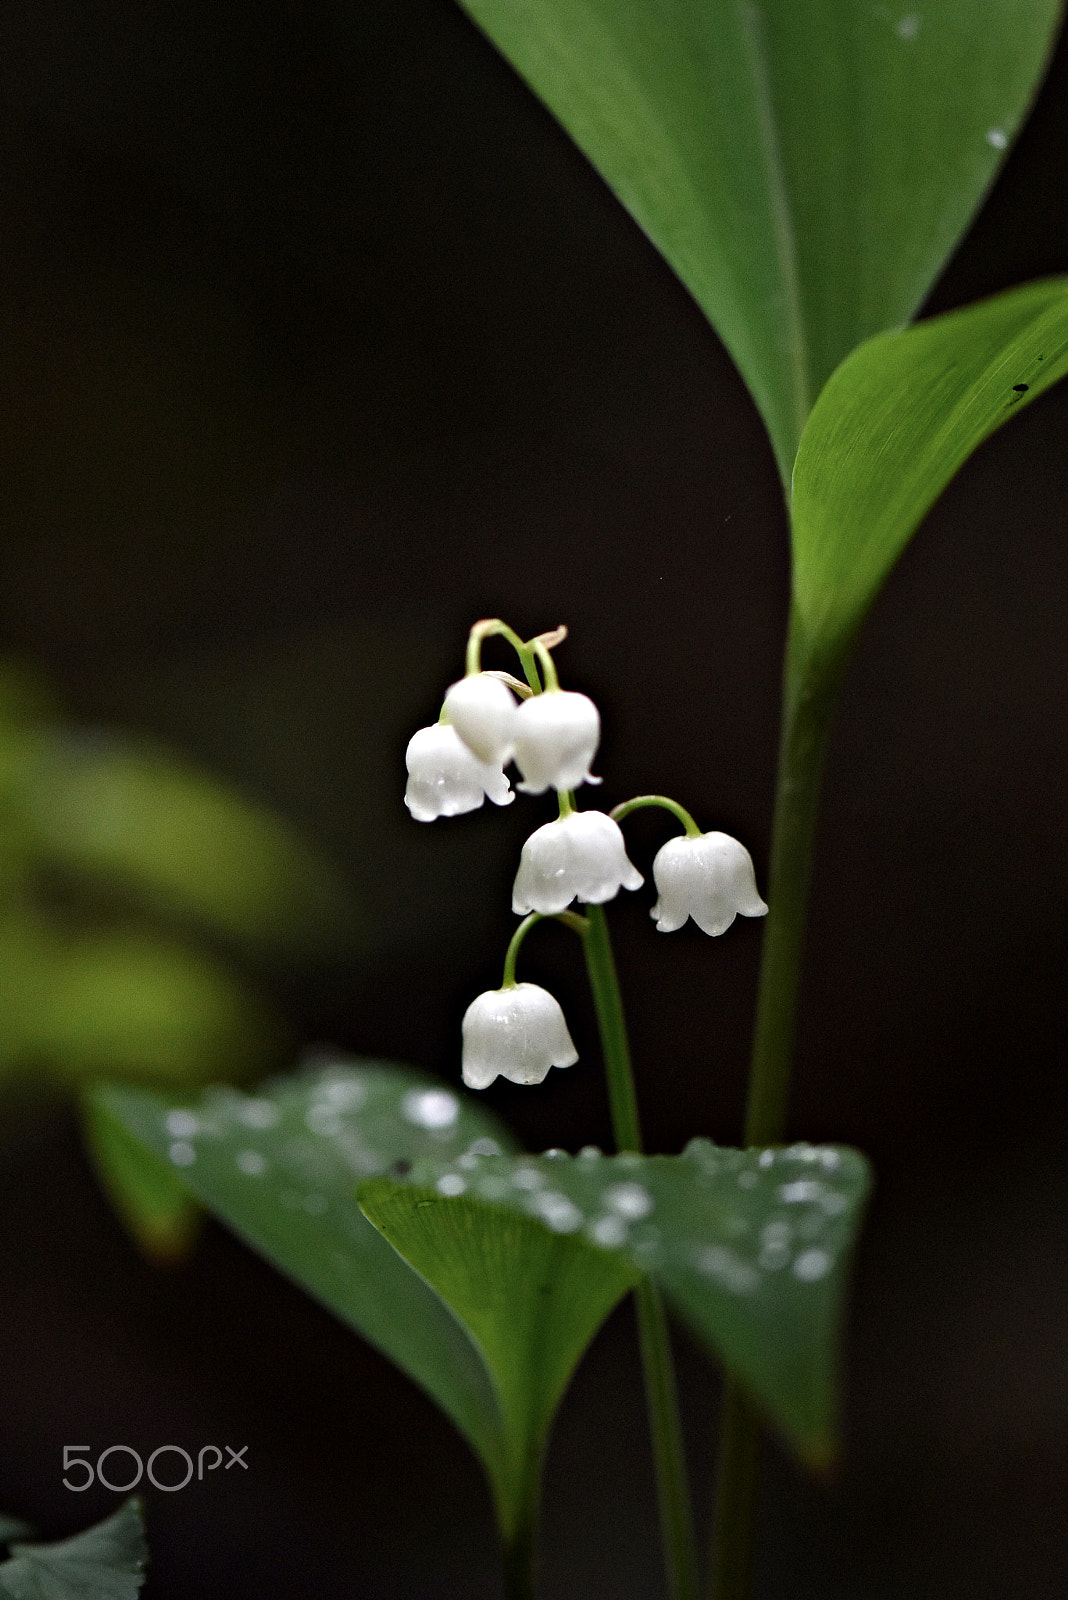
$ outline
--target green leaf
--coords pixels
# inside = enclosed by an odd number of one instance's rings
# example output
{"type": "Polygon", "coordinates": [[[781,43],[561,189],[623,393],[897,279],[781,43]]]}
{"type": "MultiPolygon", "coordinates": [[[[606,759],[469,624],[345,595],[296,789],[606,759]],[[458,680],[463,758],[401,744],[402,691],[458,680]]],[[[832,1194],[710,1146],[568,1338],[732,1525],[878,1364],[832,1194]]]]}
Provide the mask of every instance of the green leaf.
{"type": "Polygon", "coordinates": [[[101,1101],[86,1097],[83,1101],[83,1132],[85,1143],[103,1187],[117,1213],[146,1255],[155,1260],[168,1262],[183,1259],[189,1252],[197,1231],[201,1210],[174,1174],[173,1167],[154,1154],[132,1136],[101,1101]]]}
{"type": "Polygon", "coordinates": [[[756,400],[773,441],[785,482],[810,405],[835,367],[861,340],[910,318],[966,226],[1011,144],[1046,62],[1059,9],[1058,0],[927,0],[918,7],[839,0],[461,0],[463,6],[552,110],[666,258],[720,333],[756,400]]]}
{"type": "Polygon", "coordinates": [[[346,891],[324,858],[270,811],[163,750],[104,731],[81,732],[52,726],[24,735],[19,766],[4,780],[6,806],[29,833],[40,861],[90,887],[122,891],[155,913],[190,920],[226,937],[272,949],[320,952],[353,941],[353,912],[346,891]]]}
{"type": "Polygon", "coordinates": [[[1031,284],[901,331],[878,336],[853,353],[833,375],[816,404],[802,439],[794,472],[792,507],[795,617],[804,657],[831,660],[841,656],[897,557],[935,500],[979,444],[1068,371],[1068,278],[1031,284]]]}
{"type": "Polygon", "coordinates": [[[145,1090],[104,1086],[94,1089],[92,1099],[151,1151],[169,1161],[176,1176],[198,1200],[274,1264],[385,1353],[434,1398],[480,1456],[500,1497],[512,1474],[504,1420],[492,1380],[476,1347],[434,1290],[410,1268],[365,1217],[356,1202],[357,1184],[433,1154],[451,1160],[474,1147],[507,1150],[512,1142],[506,1131],[470,1097],[463,1097],[408,1069],[325,1058],[303,1075],[277,1081],[252,1098],[230,1089],[208,1090],[198,1103],[145,1090]]]}
{"type": "Polygon", "coordinates": [[[136,1600],[144,1580],[144,1568],[148,1557],[139,1502],[132,1498],[117,1512],[95,1526],[67,1540],[47,1545],[14,1544],[12,1556],[0,1565],[0,1595],[6,1600],[136,1600]]]}
{"type": "Polygon", "coordinates": [[[868,1163],[855,1150],[805,1145],[756,1151],[717,1148],[705,1140],[693,1140],[681,1156],[604,1156],[592,1149],[572,1159],[558,1152],[538,1158],[480,1156],[457,1162],[416,1163],[409,1181],[470,1198],[539,1220],[546,1228],[620,1256],[659,1283],[670,1305],[748,1388],[806,1461],[822,1465],[834,1454],[839,1333],[850,1257],[869,1185],[868,1163]]]}
{"type": "Polygon", "coordinates": [[[220,962],[173,939],[136,929],[116,929],[69,937],[35,925],[19,950],[0,939],[8,970],[19,972],[15,1014],[22,1054],[70,1077],[82,1080],[110,1072],[192,1081],[229,1072],[261,1070],[277,1051],[283,1029],[264,1001],[238,984],[220,962]]]}
{"type": "Polygon", "coordinates": [[[558,1403],[584,1351],[606,1316],[638,1279],[638,1272],[622,1258],[593,1248],[582,1238],[551,1232],[542,1222],[523,1214],[504,1214],[484,1201],[446,1197],[434,1189],[410,1188],[384,1178],[361,1185],[358,1198],[366,1215],[410,1265],[427,1280],[470,1332],[492,1376],[503,1415],[509,1458],[497,1509],[506,1538],[531,1482],[536,1482],[543,1444],[558,1403]]]}

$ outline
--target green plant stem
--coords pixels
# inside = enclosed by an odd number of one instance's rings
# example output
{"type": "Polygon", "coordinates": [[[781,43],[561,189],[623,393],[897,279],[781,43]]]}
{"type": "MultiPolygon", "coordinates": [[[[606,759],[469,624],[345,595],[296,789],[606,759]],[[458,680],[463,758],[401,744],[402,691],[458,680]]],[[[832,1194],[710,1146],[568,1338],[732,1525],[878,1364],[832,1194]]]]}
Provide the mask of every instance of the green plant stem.
{"type": "MultiPolygon", "coordinates": [[[[831,662],[810,659],[796,612],[791,615],[784,670],[783,711],[768,887],[769,909],[764,936],[746,1114],[744,1142],[749,1147],[780,1143],[785,1136],[806,909],[824,754],[844,653],[831,662]]],[[[746,1600],[750,1594],[759,1475],[760,1418],[743,1389],[732,1378],[725,1382],[711,1561],[710,1600],[746,1600]]]]}
{"type": "MultiPolygon", "coordinates": [[[[635,1291],[640,1345],[656,1477],[667,1576],[672,1600],[697,1600],[697,1566],[691,1502],[668,1325],[659,1293],[653,1284],[644,1278],[635,1291]]],[[[588,927],[583,943],[602,1045],[614,1134],[618,1150],[641,1152],[642,1142],[622,1001],[603,907],[591,904],[586,911],[588,927]]]]}
{"type": "Polygon", "coordinates": [[[542,1453],[539,1449],[524,1475],[525,1483],[523,1498],[519,1513],[510,1535],[504,1543],[502,1552],[505,1593],[505,1600],[535,1600],[535,1583],[538,1517],[540,1500],[542,1453]]]}

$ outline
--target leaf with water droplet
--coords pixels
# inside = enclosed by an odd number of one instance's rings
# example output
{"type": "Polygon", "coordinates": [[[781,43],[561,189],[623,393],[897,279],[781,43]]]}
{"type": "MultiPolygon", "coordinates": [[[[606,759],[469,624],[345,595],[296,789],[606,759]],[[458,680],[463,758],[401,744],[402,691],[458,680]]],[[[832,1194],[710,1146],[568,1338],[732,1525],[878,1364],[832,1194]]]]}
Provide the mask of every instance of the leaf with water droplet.
{"type": "Polygon", "coordinates": [[[670,263],[724,340],[764,416],[785,482],[809,408],[832,371],[863,339],[911,318],[974,213],[1021,122],[1046,62],[1059,14],[1058,0],[928,0],[915,15],[853,0],[781,0],[728,4],[720,0],[525,0],[460,1],[560,121],[670,263]]]}
{"type": "Polygon", "coordinates": [[[361,1185],[358,1198],[366,1216],[407,1262],[432,1286],[468,1330],[492,1377],[503,1420],[506,1455],[494,1477],[498,1516],[505,1538],[509,1538],[539,1465],[549,1425],[574,1370],[600,1324],[640,1275],[624,1258],[593,1249],[579,1234],[555,1232],[528,1215],[504,1212],[447,1184],[444,1176],[433,1189],[413,1188],[382,1178],[361,1185]]]}
{"type": "Polygon", "coordinates": [[[175,1176],[173,1166],[148,1150],[142,1141],[135,1139],[102,1102],[83,1097],[83,1138],[102,1186],[116,1212],[145,1254],[156,1261],[178,1261],[187,1255],[195,1239],[201,1209],[175,1176]]]}
{"type": "Polygon", "coordinates": [[[460,1179],[469,1198],[537,1220],[545,1230],[583,1241],[653,1277],[675,1311],[747,1387],[806,1462],[825,1464],[835,1450],[836,1386],[841,1325],[850,1258],[869,1185],[868,1165],[859,1153],[846,1148],[803,1145],[761,1151],[725,1149],[696,1139],[681,1156],[484,1157],[463,1167],[434,1161],[414,1164],[409,1181],[450,1195],[460,1179]]]}
{"type": "Polygon", "coordinates": [[[140,1501],[134,1498],[105,1520],[69,1539],[49,1544],[13,1544],[11,1557],[0,1564],[0,1600],[134,1600],[141,1590],[148,1553],[144,1538],[140,1501]]]}
{"type": "Polygon", "coordinates": [[[212,1089],[196,1099],[123,1086],[97,1086],[90,1098],[158,1159],[167,1160],[176,1180],[206,1208],[398,1364],[440,1404],[481,1458],[503,1504],[509,1493],[511,1457],[500,1400],[480,1352],[434,1290],[409,1266],[361,1212],[355,1194],[360,1181],[389,1172],[403,1174],[428,1157],[454,1162],[470,1152],[514,1149],[510,1134],[473,1097],[461,1095],[409,1069],[318,1055],[305,1073],[268,1084],[252,1096],[227,1088],[212,1089]]]}

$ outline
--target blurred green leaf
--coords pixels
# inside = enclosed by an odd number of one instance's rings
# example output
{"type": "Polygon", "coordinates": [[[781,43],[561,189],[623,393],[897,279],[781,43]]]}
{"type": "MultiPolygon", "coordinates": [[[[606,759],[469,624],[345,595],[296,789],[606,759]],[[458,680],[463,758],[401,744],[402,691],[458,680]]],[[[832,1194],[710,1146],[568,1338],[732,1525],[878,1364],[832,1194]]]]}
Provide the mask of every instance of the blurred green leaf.
{"type": "Polygon", "coordinates": [[[263,1255],[384,1352],[428,1392],[472,1445],[496,1486],[509,1482],[510,1460],[501,1406],[482,1358],[454,1316],[363,1215],[355,1198],[359,1182],[431,1154],[457,1157],[481,1140],[497,1150],[511,1147],[510,1135],[477,1104],[407,1069],[324,1058],[313,1071],[268,1085],[253,1098],[229,1089],[208,1090],[198,1104],[146,1090],[100,1086],[92,1098],[150,1150],[166,1159],[191,1194],[263,1255]]]}
{"type": "Polygon", "coordinates": [[[77,732],[51,728],[26,741],[17,774],[10,780],[7,807],[27,825],[40,862],[49,868],[81,876],[100,887],[128,891],[155,912],[191,918],[228,937],[275,949],[334,953],[354,938],[354,913],[347,892],[323,857],[269,810],[162,751],[103,732],[77,732]]]}
{"type": "Polygon", "coordinates": [[[82,1079],[112,1074],[201,1082],[210,1077],[262,1070],[282,1044],[282,1026],[266,1005],[234,980],[218,962],[177,942],[142,930],[117,928],[78,936],[40,930],[21,949],[22,981],[16,1009],[19,1054],[65,1076],[82,1079]]]}
{"type": "Polygon", "coordinates": [[[34,1531],[30,1525],[16,1518],[0,1514],[0,1544],[7,1545],[15,1540],[29,1538],[34,1531]]]}
{"type": "Polygon", "coordinates": [[[144,1581],[144,1569],[148,1556],[139,1501],[131,1499],[122,1508],[99,1524],[67,1540],[45,1545],[14,1544],[11,1557],[0,1565],[0,1595],[6,1600],[136,1600],[144,1581]]]}
{"type": "Polygon", "coordinates": [[[1068,371],[1068,279],[1055,279],[1019,288],[955,312],[868,341],[841,365],[822,392],[803,435],[793,477],[794,596],[802,657],[834,662],[851,640],[886,575],[932,504],[979,444],[1068,371]]]}
{"type": "Polygon", "coordinates": [[[117,1212],[144,1253],[154,1260],[171,1262],[185,1258],[193,1244],[201,1213],[199,1207],[176,1177],[172,1166],[148,1150],[144,1143],[134,1138],[101,1101],[85,1096],[83,1103],[83,1136],[101,1184],[117,1212]]]}
{"type": "Polygon", "coordinates": [[[496,1486],[499,1519],[506,1538],[537,1474],[547,1431],[574,1369],[601,1323],[639,1276],[625,1259],[594,1249],[583,1238],[552,1233],[539,1221],[520,1214],[505,1214],[482,1201],[445,1196],[433,1189],[412,1189],[385,1178],[361,1184],[358,1195],[363,1211],[400,1255],[433,1287],[471,1335],[490,1372],[501,1410],[508,1460],[496,1486]]]}
{"type": "Polygon", "coordinates": [[[462,4],[550,108],[674,268],[727,345],[759,406],[786,482],[808,411],[826,379],[857,343],[912,316],[971,217],[1011,144],[1045,65],[1059,11],[1058,0],[928,0],[919,8],[839,0],[461,0],[462,4]]]}

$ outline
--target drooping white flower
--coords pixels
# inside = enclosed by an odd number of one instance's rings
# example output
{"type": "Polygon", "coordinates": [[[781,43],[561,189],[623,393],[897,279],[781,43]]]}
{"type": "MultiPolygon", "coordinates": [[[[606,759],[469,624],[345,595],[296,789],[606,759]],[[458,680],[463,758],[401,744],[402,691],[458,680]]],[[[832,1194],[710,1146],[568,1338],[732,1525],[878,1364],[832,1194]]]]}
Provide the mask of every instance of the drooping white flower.
{"type": "Polygon", "coordinates": [[[409,776],[404,801],[414,819],[425,822],[470,811],[481,807],[486,796],[497,805],[507,805],[515,797],[499,764],[482,763],[461,740],[454,727],[443,723],[417,730],[409,742],[406,753],[406,763],[409,776]]]}
{"type": "Polygon", "coordinates": [[[526,793],[539,794],[552,787],[559,791],[574,789],[584,782],[599,783],[589,770],[600,739],[600,718],[596,706],[586,695],[572,691],[551,690],[525,701],[517,708],[515,724],[515,759],[525,780],[517,786],[526,793]]]}
{"type": "Polygon", "coordinates": [[[684,836],[671,839],[658,851],[653,864],[653,876],[660,896],[651,911],[659,931],[676,931],[690,916],[705,933],[715,936],[724,933],[738,914],[751,917],[766,915],[768,908],[757,891],[753,861],[742,843],[721,832],[708,832],[695,837],[684,836]]]}
{"type": "Polygon", "coordinates": [[[534,910],[547,916],[562,912],[575,898],[598,905],[612,899],[622,887],[633,890],[641,886],[643,877],[626,856],[624,837],[617,823],[602,812],[578,812],[540,827],[525,841],[513,891],[513,911],[521,916],[534,910]]]}
{"type": "Polygon", "coordinates": [[[485,673],[473,673],[453,684],[446,693],[444,703],[448,718],[462,740],[480,761],[502,766],[511,759],[514,751],[517,704],[510,690],[500,679],[485,673]]]}
{"type": "Polygon", "coordinates": [[[519,1084],[534,1084],[543,1081],[551,1066],[567,1067],[579,1060],[561,1008],[553,996],[540,986],[525,982],[479,995],[467,1008],[462,1023],[463,1045],[462,1068],[463,1082],[471,1089],[485,1089],[499,1075],[519,1084]]]}

